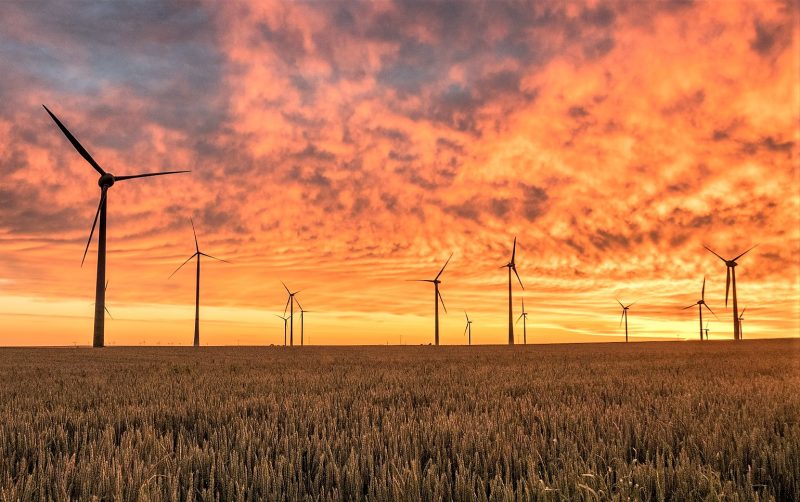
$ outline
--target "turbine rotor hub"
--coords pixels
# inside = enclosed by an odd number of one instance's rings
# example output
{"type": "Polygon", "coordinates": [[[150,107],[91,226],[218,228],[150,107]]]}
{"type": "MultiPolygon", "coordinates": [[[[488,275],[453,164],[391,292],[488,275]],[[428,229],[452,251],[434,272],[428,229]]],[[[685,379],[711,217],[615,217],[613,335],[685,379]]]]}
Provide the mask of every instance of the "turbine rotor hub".
{"type": "Polygon", "coordinates": [[[737,263],[734,261],[727,261],[726,264],[728,267],[732,268],[737,266],[737,263]]]}
{"type": "Polygon", "coordinates": [[[110,188],[115,182],[115,178],[113,174],[109,173],[105,173],[100,177],[98,181],[98,185],[102,188],[110,188]]]}

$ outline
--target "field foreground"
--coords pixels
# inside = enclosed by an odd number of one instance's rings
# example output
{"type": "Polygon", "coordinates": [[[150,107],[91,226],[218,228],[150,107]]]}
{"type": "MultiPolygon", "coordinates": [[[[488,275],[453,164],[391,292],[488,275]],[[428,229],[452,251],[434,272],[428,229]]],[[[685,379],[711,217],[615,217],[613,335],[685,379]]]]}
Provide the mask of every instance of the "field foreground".
{"type": "Polygon", "coordinates": [[[0,500],[99,498],[125,500],[193,499],[204,500],[558,500],[623,498],[662,500],[728,499],[733,500],[800,500],[800,340],[495,347],[117,348],[93,349],[0,349],[0,500]]]}

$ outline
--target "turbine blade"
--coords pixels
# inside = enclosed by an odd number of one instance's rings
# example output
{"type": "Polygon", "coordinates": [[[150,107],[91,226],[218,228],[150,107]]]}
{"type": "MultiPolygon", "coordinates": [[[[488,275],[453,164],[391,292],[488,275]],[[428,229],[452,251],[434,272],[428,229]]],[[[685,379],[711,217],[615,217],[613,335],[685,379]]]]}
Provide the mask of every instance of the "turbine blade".
{"type": "Polygon", "coordinates": [[[289,295],[291,295],[291,293],[289,289],[282,280],[281,283],[284,287],[289,295]]]}
{"type": "Polygon", "coordinates": [[[512,251],[511,263],[513,264],[515,263],[515,259],[516,241],[516,237],[515,235],[514,239],[512,251]]]}
{"type": "Polygon", "coordinates": [[[701,299],[704,300],[704,294],[706,279],[704,276],[703,283],[701,293],[701,299]]]}
{"type": "Polygon", "coordinates": [[[465,327],[465,328],[464,332],[462,336],[466,335],[467,331],[469,327],[469,325],[468,323],[465,327]]]}
{"type": "Polygon", "coordinates": [[[114,319],[107,307],[104,307],[105,312],[108,314],[109,318],[114,319]]]}
{"type": "Polygon", "coordinates": [[[616,298],[615,299],[622,308],[624,309],[624,305],[616,298]]]}
{"type": "Polygon", "coordinates": [[[744,312],[746,311],[746,307],[744,308],[743,309],[740,314],[740,317],[743,316],[744,312]]]}
{"type": "Polygon", "coordinates": [[[288,309],[290,301],[292,300],[292,296],[291,295],[287,298],[287,302],[285,306],[284,312],[284,316],[286,316],[286,313],[288,309]]]}
{"type": "Polygon", "coordinates": [[[192,255],[175,270],[168,278],[168,279],[172,277],[176,273],[186,264],[196,256],[199,254],[197,253],[196,253],[192,255]]]}
{"type": "Polygon", "coordinates": [[[88,252],[88,249],[92,239],[94,230],[96,226],[100,211],[106,196],[106,192],[104,189],[101,194],[101,198],[99,203],[90,233],[81,262],[81,268],[84,263],[85,259],[88,252]]]}
{"type": "Polygon", "coordinates": [[[469,320],[469,318],[466,311],[465,312],[465,316],[467,323],[471,322],[469,320]]]}
{"type": "Polygon", "coordinates": [[[706,246],[704,245],[703,247],[712,253],[716,256],[723,261],[727,263],[727,260],[726,260],[721,256],[706,246]]]}
{"type": "Polygon", "coordinates": [[[694,304],[693,304],[689,306],[682,308],[682,310],[684,310],[692,308],[698,304],[696,303],[694,304]]]}
{"type": "Polygon", "coordinates": [[[732,261],[736,261],[743,256],[759,245],[760,244],[756,244],[756,245],[747,250],[731,260],[732,261]]]}
{"type": "Polygon", "coordinates": [[[135,175],[119,176],[114,177],[115,181],[121,181],[138,178],[157,176],[163,175],[183,173],[187,173],[192,171],[186,170],[182,170],[178,171],[174,171],[151,173],[147,173],[135,175]]]}
{"type": "Polygon", "coordinates": [[[515,322],[516,325],[523,317],[523,314],[520,314],[516,321],[515,322]]]}
{"type": "Polygon", "coordinates": [[[730,267],[725,268],[727,272],[726,285],[726,292],[725,305],[727,308],[728,301],[729,291],[731,279],[731,274],[730,267]]]}
{"type": "Polygon", "coordinates": [[[624,318],[625,314],[625,310],[623,310],[621,319],[620,320],[619,327],[623,326],[622,325],[622,322],[624,318]]]}
{"type": "Polygon", "coordinates": [[[438,279],[440,277],[453,255],[453,253],[451,253],[451,254],[440,271],[435,278],[436,279],[438,279]]]}
{"type": "Polygon", "coordinates": [[[526,311],[525,310],[524,303],[524,297],[522,300],[522,312],[526,311]]]}
{"type": "Polygon", "coordinates": [[[196,234],[195,228],[193,224],[193,220],[190,216],[190,220],[193,232],[195,242],[196,246],[196,251],[199,252],[199,246],[196,234]]]}
{"type": "Polygon", "coordinates": [[[719,319],[715,313],[714,313],[712,309],[709,308],[707,304],[703,304],[709,312],[711,312],[715,317],[715,318],[719,319]]]}
{"type": "Polygon", "coordinates": [[[199,255],[205,256],[209,258],[211,258],[215,260],[230,264],[231,262],[221,259],[215,257],[202,252],[198,252],[199,255]]]}
{"type": "Polygon", "coordinates": [[[298,306],[302,314],[303,311],[304,312],[302,307],[299,301],[296,297],[293,297],[295,302],[298,306]]]}
{"type": "Polygon", "coordinates": [[[439,300],[441,303],[445,313],[447,313],[447,310],[441,294],[440,291],[438,294],[439,300]]]}
{"type": "Polygon", "coordinates": [[[522,284],[521,279],[519,275],[515,266],[512,268],[515,274],[522,289],[524,289],[524,285],[522,284]]]}
{"type": "Polygon", "coordinates": [[[59,120],[45,105],[42,105],[47,112],[55,122],[59,128],[78,152],[99,174],[104,175],[106,173],[92,157],[88,152],[59,120]]]}

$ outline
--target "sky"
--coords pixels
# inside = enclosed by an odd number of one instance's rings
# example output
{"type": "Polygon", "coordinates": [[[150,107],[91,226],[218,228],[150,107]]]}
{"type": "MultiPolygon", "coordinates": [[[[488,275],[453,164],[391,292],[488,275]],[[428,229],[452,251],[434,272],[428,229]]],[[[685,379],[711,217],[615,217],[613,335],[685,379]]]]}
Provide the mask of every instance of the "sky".
{"type": "Polygon", "coordinates": [[[168,277],[194,250],[190,217],[195,223],[201,250],[230,262],[202,261],[201,344],[283,344],[284,280],[307,310],[303,334],[309,344],[416,344],[433,342],[433,286],[412,279],[432,279],[453,252],[442,278],[441,343],[464,344],[465,310],[473,321],[473,344],[507,342],[507,263],[517,237],[516,264],[525,288],[514,282],[514,318],[525,299],[528,343],[620,341],[624,336],[617,299],[628,304],[631,340],[698,339],[696,302],[706,276],[706,301],[719,318],[707,314],[711,339],[732,338],[732,309],[725,307],[725,264],[702,247],[706,245],[727,258],[759,245],[739,261],[736,278],[745,338],[800,336],[800,9],[794,1],[523,2],[323,1],[183,2],[0,2],[0,285],[0,345],[81,345],[91,343],[97,242],[93,241],[83,267],[80,262],[99,199],[97,173],[78,155],[41,106],[46,103],[106,171],[119,175],[190,168],[192,173],[120,182],[108,191],[107,345],[189,345],[193,339],[194,269],[189,266],[168,277]]]}

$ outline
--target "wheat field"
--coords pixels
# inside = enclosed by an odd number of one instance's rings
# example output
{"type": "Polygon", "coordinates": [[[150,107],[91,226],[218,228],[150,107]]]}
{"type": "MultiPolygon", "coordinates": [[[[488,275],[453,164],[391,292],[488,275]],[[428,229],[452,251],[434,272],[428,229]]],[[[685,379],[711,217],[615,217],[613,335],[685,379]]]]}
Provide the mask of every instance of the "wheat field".
{"type": "Polygon", "coordinates": [[[0,349],[0,499],[5,500],[484,500],[800,500],[800,339],[766,341],[609,344],[496,347],[224,347],[212,348],[0,349]]]}

